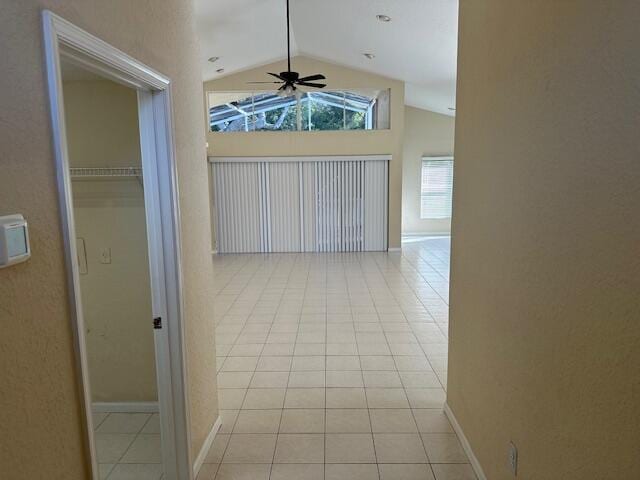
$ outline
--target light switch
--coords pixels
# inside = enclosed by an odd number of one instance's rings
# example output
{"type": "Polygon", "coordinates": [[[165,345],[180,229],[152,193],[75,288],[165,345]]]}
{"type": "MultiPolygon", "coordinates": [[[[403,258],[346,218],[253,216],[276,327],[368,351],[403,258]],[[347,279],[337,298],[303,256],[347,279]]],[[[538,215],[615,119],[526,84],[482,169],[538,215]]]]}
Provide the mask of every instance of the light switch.
{"type": "Polygon", "coordinates": [[[101,256],[100,261],[103,264],[111,264],[111,249],[109,248],[103,248],[101,252],[101,256]]]}

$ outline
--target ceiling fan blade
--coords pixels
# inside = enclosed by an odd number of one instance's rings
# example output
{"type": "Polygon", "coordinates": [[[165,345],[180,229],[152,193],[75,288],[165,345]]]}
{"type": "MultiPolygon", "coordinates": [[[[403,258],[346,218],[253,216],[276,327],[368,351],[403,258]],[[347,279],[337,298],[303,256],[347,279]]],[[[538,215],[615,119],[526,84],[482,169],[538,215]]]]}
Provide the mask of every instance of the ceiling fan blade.
{"type": "Polygon", "coordinates": [[[314,75],[309,76],[301,78],[300,78],[297,80],[304,82],[309,81],[326,79],[326,77],[324,75],[320,74],[316,74],[314,75]]]}
{"type": "Polygon", "coordinates": [[[283,81],[286,81],[286,79],[282,77],[278,74],[273,73],[269,72],[266,72],[270,75],[279,79],[283,81]]]}
{"type": "Polygon", "coordinates": [[[259,81],[255,82],[246,82],[246,84],[281,84],[284,82],[272,81],[274,82],[268,81],[259,81]]]}
{"type": "Polygon", "coordinates": [[[295,82],[299,85],[311,87],[316,88],[322,88],[326,87],[326,84],[312,83],[301,81],[297,82],[295,82]]]}

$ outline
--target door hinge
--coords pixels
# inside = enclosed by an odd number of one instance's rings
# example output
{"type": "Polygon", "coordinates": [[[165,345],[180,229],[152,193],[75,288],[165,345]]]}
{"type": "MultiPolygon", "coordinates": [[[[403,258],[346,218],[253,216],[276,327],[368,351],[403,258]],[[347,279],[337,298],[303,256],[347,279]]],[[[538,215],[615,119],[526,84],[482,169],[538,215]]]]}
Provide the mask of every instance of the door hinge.
{"type": "Polygon", "coordinates": [[[162,318],[160,317],[155,317],[153,320],[153,328],[156,329],[162,329],[162,318]]]}

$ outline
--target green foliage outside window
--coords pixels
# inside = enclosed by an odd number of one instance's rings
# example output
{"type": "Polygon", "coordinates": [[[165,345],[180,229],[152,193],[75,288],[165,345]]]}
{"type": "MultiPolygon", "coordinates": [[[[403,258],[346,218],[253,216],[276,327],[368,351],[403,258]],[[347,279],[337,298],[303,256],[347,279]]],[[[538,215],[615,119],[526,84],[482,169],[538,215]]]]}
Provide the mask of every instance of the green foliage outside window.
{"type": "Polygon", "coordinates": [[[304,93],[299,97],[292,96],[283,98],[271,93],[250,94],[245,97],[235,97],[239,100],[229,99],[229,94],[222,94],[218,103],[214,103],[210,110],[211,120],[211,131],[218,132],[255,131],[317,131],[362,130],[375,128],[375,122],[377,93],[369,97],[365,94],[337,91],[304,93]]]}

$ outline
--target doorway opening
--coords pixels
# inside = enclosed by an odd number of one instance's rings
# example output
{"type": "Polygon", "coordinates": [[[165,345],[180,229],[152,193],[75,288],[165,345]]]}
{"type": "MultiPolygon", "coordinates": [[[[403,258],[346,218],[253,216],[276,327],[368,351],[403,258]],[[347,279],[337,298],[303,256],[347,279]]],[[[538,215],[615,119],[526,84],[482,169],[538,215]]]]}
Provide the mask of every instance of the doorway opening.
{"type": "Polygon", "coordinates": [[[192,475],[189,442],[182,318],[181,314],[180,245],[171,118],[169,79],[47,10],[43,14],[47,71],[62,222],[69,282],[70,300],[86,422],[87,443],[93,478],[136,478],[191,479],[192,475]]]}

